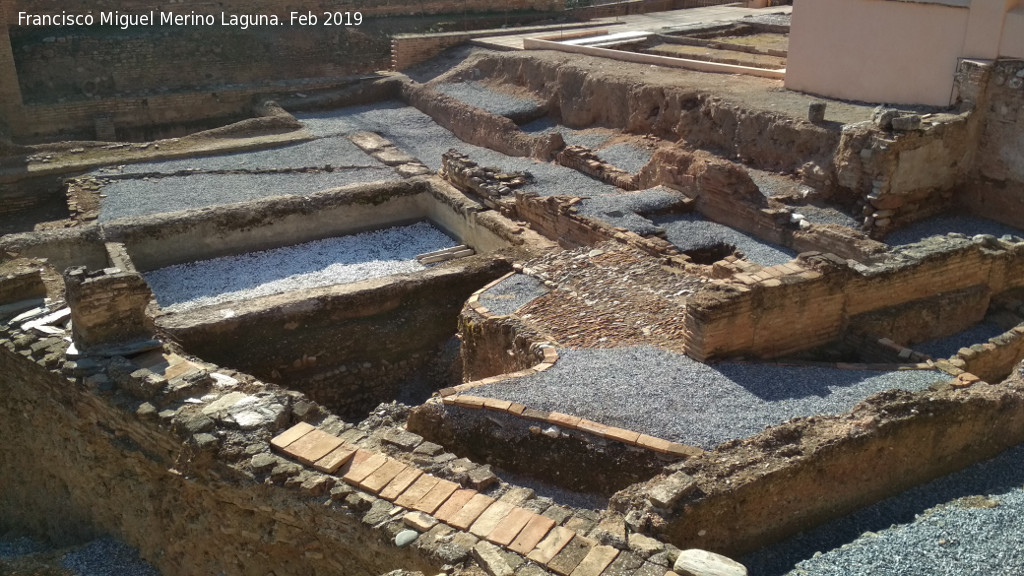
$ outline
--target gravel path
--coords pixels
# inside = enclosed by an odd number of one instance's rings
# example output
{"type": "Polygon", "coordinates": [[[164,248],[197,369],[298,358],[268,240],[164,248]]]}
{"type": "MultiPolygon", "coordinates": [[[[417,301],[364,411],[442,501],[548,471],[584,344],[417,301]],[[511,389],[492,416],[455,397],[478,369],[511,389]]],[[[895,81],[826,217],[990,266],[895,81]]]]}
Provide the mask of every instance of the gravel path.
{"type": "Polygon", "coordinates": [[[597,151],[598,157],[604,161],[620,169],[633,174],[639,173],[641,169],[649,163],[653,155],[653,150],[632,143],[624,142],[597,151]]]}
{"type": "Polygon", "coordinates": [[[616,134],[614,130],[603,128],[592,128],[579,130],[566,127],[559,124],[553,119],[546,117],[522,126],[521,129],[525,132],[537,135],[558,132],[563,136],[563,140],[568,144],[582,146],[594,150],[599,148],[616,134]]]}
{"type": "Polygon", "coordinates": [[[521,116],[541,113],[543,105],[539,100],[499,92],[480,82],[470,81],[471,82],[448,83],[437,84],[433,86],[435,90],[470,105],[500,116],[511,117],[521,116]]]}
{"type": "Polygon", "coordinates": [[[642,235],[651,235],[662,232],[662,228],[643,215],[664,211],[682,203],[683,199],[681,195],[665,187],[660,187],[615,195],[608,195],[585,199],[577,205],[579,214],[585,216],[605,221],[614,226],[626,228],[635,233],[642,235]]]}
{"type": "Polygon", "coordinates": [[[590,196],[619,193],[619,189],[589,177],[575,170],[551,163],[543,163],[526,158],[512,157],[463,142],[448,130],[436,124],[430,117],[411,106],[392,101],[297,116],[315,135],[328,136],[363,131],[375,132],[390,140],[399,148],[411,154],[433,170],[440,170],[442,154],[453,148],[467,155],[474,161],[484,166],[493,166],[508,171],[528,171],[534,176],[535,182],[522,188],[525,191],[532,191],[544,196],[560,195],[590,196]]]}
{"type": "Polygon", "coordinates": [[[536,299],[548,293],[549,289],[534,277],[521,274],[515,274],[487,290],[480,295],[479,301],[495,315],[508,315],[536,299]]]}
{"type": "Polygon", "coordinates": [[[1007,576],[1024,574],[1024,465],[1024,445],[1018,445],[993,459],[922,485],[742,559],[753,576],[774,576],[782,574],[824,576],[893,576],[916,575],[943,576],[1007,576]]]}
{"type": "Polygon", "coordinates": [[[474,389],[472,394],[519,402],[536,409],[558,411],[708,449],[728,440],[748,437],[767,426],[781,423],[798,416],[844,413],[865,398],[889,389],[918,390],[944,378],[937,371],[902,371],[886,372],[728,363],[708,365],[697,362],[684,355],[649,346],[607,349],[559,349],[561,357],[553,368],[541,373],[474,389]]]}
{"type": "Polygon", "coordinates": [[[927,354],[935,358],[949,358],[958,352],[960,348],[967,347],[976,344],[986,343],[991,338],[1002,334],[1006,331],[995,323],[987,322],[981,322],[965,330],[944,338],[937,339],[919,343],[911,346],[913,350],[927,354]]]}
{"type": "Polygon", "coordinates": [[[396,173],[389,168],[370,168],[366,169],[324,172],[274,174],[207,174],[139,180],[121,180],[104,187],[99,221],[103,222],[121,218],[172,212],[247,201],[282,195],[304,195],[323,190],[355,183],[395,179],[396,173]]]}
{"type": "Polygon", "coordinates": [[[999,237],[1007,234],[1015,236],[1024,236],[1024,231],[991,220],[970,216],[940,216],[915,223],[905,228],[893,232],[884,239],[885,243],[893,246],[910,244],[918,242],[925,238],[936,235],[945,235],[949,233],[959,233],[970,237],[981,234],[989,234],[999,237]]]}
{"type": "Polygon", "coordinates": [[[786,263],[796,257],[796,252],[789,249],[762,241],[727,226],[706,220],[699,214],[693,213],[656,218],[652,221],[665,229],[668,240],[683,252],[706,249],[723,244],[731,245],[744,255],[745,259],[763,266],[771,266],[786,263]]]}
{"type": "Polygon", "coordinates": [[[145,278],[153,290],[158,302],[166,311],[179,312],[230,301],[244,300],[291,291],[353,282],[395,274],[412,272],[424,269],[414,258],[419,254],[455,246],[459,244],[429,223],[422,222],[408,226],[390,228],[352,235],[325,239],[286,247],[172,266],[145,273],[145,278]]]}

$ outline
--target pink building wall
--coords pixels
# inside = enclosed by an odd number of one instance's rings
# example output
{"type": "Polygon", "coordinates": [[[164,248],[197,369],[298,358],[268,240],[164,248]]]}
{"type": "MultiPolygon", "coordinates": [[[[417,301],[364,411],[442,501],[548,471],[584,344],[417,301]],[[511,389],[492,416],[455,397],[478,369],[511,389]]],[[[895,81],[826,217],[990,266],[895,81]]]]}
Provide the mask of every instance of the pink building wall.
{"type": "Polygon", "coordinates": [[[787,88],[838,98],[895,104],[920,104],[944,106],[951,104],[954,74],[960,57],[994,59],[1000,57],[1024,57],[1024,5],[1021,0],[794,0],[786,81],[787,88]]]}

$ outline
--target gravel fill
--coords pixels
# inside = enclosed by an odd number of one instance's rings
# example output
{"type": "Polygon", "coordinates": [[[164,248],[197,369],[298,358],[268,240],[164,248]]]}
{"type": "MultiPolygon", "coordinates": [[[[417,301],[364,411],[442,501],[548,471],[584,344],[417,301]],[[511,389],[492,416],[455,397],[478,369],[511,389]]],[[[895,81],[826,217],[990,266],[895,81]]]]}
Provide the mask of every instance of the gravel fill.
{"type": "Polygon", "coordinates": [[[470,105],[500,116],[511,117],[540,113],[544,105],[538,100],[499,92],[480,82],[470,81],[471,82],[444,83],[433,86],[435,90],[470,105]]]}
{"type": "Polygon", "coordinates": [[[747,16],[739,22],[744,23],[751,22],[764,24],[782,26],[790,26],[791,20],[791,14],[761,14],[753,16],[747,16]]]}
{"type": "Polygon", "coordinates": [[[593,150],[597,149],[609,140],[616,134],[613,130],[602,128],[593,128],[578,130],[559,125],[553,118],[545,117],[520,127],[523,131],[531,134],[538,135],[559,132],[567,144],[582,146],[593,150]]]}
{"type": "Polygon", "coordinates": [[[798,183],[791,178],[773,172],[746,167],[748,174],[752,180],[758,187],[763,196],[768,197],[785,195],[789,196],[800,194],[809,188],[798,183]]]}
{"type": "Polygon", "coordinates": [[[456,246],[457,242],[430,224],[423,222],[416,224],[315,241],[286,247],[171,266],[143,274],[165,311],[179,312],[230,301],[244,300],[286,292],[353,282],[395,274],[412,272],[425,269],[414,258],[419,254],[456,246]]]}
{"type": "Polygon", "coordinates": [[[548,293],[549,289],[540,281],[533,277],[521,274],[515,274],[487,290],[480,295],[479,301],[495,315],[508,315],[536,299],[548,293]]]}
{"type": "Polygon", "coordinates": [[[100,222],[129,217],[180,211],[241,202],[282,195],[303,195],[355,183],[393,179],[397,176],[393,170],[384,167],[328,172],[273,174],[202,174],[141,180],[119,180],[103,188],[102,193],[107,196],[101,200],[100,222]]]}
{"type": "Polygon", "coordinates": [[[192,170],[198,172],[228,170],[271,170],[352,166],[385,168],[384,164],[367,154],[343,137],[326,137],[307,142],[257,151],[242,152],[223,155],[208,156],[124,165],[116,171],[108,169],[93,173],[99,176],[113,172],[122,174],[175,173],[192,170]]]}
{"type": "Polygon", "coordinates": [[[724,244],[732,245],[744,255],[745,259],[763,266],[770,266],[787,263],[798,255],[795,251],[776,245],[762,241],[727,226],[706,220],[700,214],[690,213],[691,214],[672,215],[653,219],[654,223],[665,229],[667,239],[682,252],[705,249],[724,244]]]}
{"type": "Polygon", "coordinates": [[[935,358],[949,358],[958,352],[960,348],[968,347],[972,345],[986,343],[989,339],[1004,333],[1004,329],[992,322],[981,322],[965,330],[946,337],[923,342],[910,346],[913,350],[927,354],[935,358]]]}
{"type": "Polygon", "coordinates": [[[467,155],[480,165],[497,167],[506,171],[528,171],[534,176],[534,182],[521,189],[545,196],[557,195],[588,196],[620,193],[619,189],[589,177],[575,170],[551,163],[544,163],[525,158],[507,156],[492,150],[463,142],[448,130],[438,125],[428,116],[417,109],[400,102],[390,101],[370,105],[349,107],[327,112],[297,116],[313,133],[323,137],[361,131],[375,132],[390,140],[399,148],[411,154],[433,170],[440,170],[443,153],[453,148],[467,155]]]}
{"type": "Polygon", "coordinates": [[[981,234],[989,234],[998,237],[1005,235],[1024,236],[1024,231],[987,219],[970,216],[940,216],[915,223],[887,235],[883,242],[893,246],[912,244],[931,236],[953,233],[959,233],[970,237],[981,234]]]}
{"type": "Polygon", "coordinates": [[[13,558],[40,553],[50,549],[50,546],[44,543],[28,537],[15,537],[13,538],[0,538],[0,559],[13,558]]]}
{"type": "Polygon", "coordinates": [[[82,576],[159,576],[159,572],[139,557],[135,549],[119,541],[107,538],[94,541],[79,549],[66,555],[63,562],[64,568],[71,570],[82,576]]]}
{"type": "Polygon", "coordinates": [[[608,195],[585,199],[577,205],[578,214],[604,221],[614,226],[626,228],[635,233],[642,235],[652,235],[662,232],[662,228],[642,215],[666,211],[682,203],[683,197],[669,189],[661,186],[650,189],[613,195],[608,195]]]}
{"type": "Polygon", "coordinates": [[[916,575],[943,576],[1010,576],[1024,573],[1024,491],[1021,487],[1024,482],[1024,445],[1017,445],[993,459],[919,486],[842,518],[796,536],[780,544],[756,552],[741,560],[754,576],[775,576],[780,574],[826,576],[893,576],[916,575]]]}
{"type": "Polygon", "coordinates": [[[653,150],[632,143],[624,142],[597,151],[597,154],[600,159],[620,169],[633,174],[639,173],[641,169],[649,163],[653,155],[653,150]]]}
{"type": "Polygon", "coordinates": [[[562,412],[710,450],[727,440],[745,438],[768,426],[785,422],[795,417],[846,412],[859,402],[877,393],[895,388],[916,391],[945,378],[937,371],[875,371],[728,363],[709,365],[697,362],[684,355],[649,346],[607,349],[562,349],[554,367],[544,372],[474,389],[473,394],[521,403],[536,409],[562,412]]]}
{"type": "Polygon", "coordinates": [[[810,204],[792,206],[794,212],[801,214],[809,221],[815,224],[833,224],[855,229],[860,229],[860,223],[853,217],[837,208],[831,207],[816,206],[810,204]]]}

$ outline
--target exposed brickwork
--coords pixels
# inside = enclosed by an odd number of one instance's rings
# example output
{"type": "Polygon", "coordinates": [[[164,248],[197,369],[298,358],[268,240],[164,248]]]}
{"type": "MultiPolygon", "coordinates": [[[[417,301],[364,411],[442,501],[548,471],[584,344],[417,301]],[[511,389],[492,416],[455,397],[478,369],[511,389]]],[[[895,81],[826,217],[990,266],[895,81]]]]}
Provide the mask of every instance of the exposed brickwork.
{"type": "Polygon", "coordinates": [[[152,321],[146,316],[146,308],[154,296],[141,274],[123,272],[118,269],[89,273],[83,268],[72,268],[65,273],[64,278],[67,289],[67,298],[71,311],[74,341],[79,348],[84,350],[146,339],[153,335],[152,321]]]}

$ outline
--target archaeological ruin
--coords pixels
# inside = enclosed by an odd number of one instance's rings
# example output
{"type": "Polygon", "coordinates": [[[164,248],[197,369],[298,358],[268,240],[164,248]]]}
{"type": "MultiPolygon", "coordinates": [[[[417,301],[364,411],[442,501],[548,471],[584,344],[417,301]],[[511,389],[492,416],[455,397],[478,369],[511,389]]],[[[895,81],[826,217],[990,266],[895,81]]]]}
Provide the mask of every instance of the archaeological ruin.
{"type": "Polygon", "coordinates": [[[1024,573],[1024,149],[1024,0],[518,0],[170,2],[104,0],[85,7],[48,0],[0,1],[0,574],[568,576],[983,575],[1024,573]]]}

